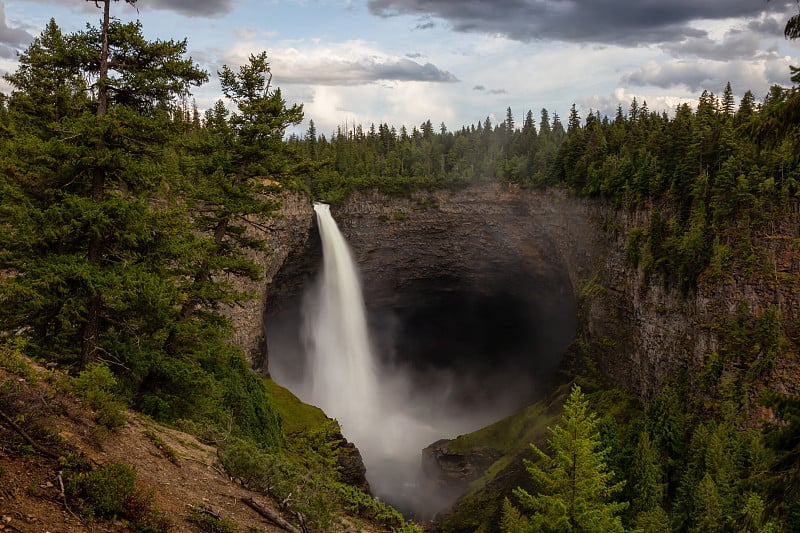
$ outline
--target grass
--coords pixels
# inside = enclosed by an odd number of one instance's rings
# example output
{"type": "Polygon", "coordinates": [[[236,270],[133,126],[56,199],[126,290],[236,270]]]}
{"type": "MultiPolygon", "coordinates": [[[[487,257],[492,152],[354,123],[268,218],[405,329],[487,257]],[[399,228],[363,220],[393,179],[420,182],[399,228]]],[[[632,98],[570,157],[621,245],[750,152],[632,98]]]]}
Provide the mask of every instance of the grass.
{"type": "Polygon", "coordinates": [[[268,396],[273,406],[281,418],[284,433],[288,436],[304,433],[312,433],[323,429],[329,421],[321,409],[304,403],[290,391],[271,380],[265,380],[268,396]]]}
{"type": "Polygon", "coordinates": [[[147,430],[142,433],[147,439],[151,441],[154,445],[168,460],[174,464],[178,465],[178,455],[176,451],[164,441],[161,437],[151,430],[147,430]]]}
{"type": "Polygon", "coordinates": [[[560,408],[553,412],[550,405],[562,405],[568,391],[559,389],[556,395],[545,401],[540,401],[524,408],[501,420],[471,433],[459,437],[450,442],[449,449],[455,453],[466,454],[476,450],[492,450],[504,455],[516,453],[525,448],[532,442],[541,442],[546,433],[546,427],[556,422],[560,413],[560,408]]]}

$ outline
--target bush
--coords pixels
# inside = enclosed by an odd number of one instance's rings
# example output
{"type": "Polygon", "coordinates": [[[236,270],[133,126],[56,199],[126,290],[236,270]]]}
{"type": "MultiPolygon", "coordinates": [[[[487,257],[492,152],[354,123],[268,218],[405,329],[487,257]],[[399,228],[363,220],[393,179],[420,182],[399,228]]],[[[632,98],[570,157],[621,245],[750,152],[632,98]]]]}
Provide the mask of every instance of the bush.
{"type": "Polygon", "coordinates": [[[219,450],[218,454],[221,463],[230,476],[241,480],[245,486],[257,490],[266,490],[266,482],[272,460],[266,453],[249,440],[241,440],[237,439],[227,446],[219,450]]]}
{"type": "Polygon", "coordinates": [[[202,508],[196,508],[187,518],[188,521],[197,525],[205,532],[210,533],[236,533],[238,530],[236,523],[223,518],[218,518],[208,513],[202,508]]]}
{"type": "Polygon", "coordinates": [[[14,337],[5,345],[0,345],[0,365],[8,371],[29,380],[35,376],[34,370],[21,353],[24,348],[24,341],[18,337],[14,337]]]}
{"type": "Polygon", "coordinates": [[[110,430],[125,424],[124,405],[116,398],[115,393],[118,385],[116,377],[107,366],[101,363],[91,363],[73,381],[74,388],[79,397],[91,408],[98,412],[97,421],[110,430]]]}
{"type": "Polygon", "coordinates": [[[123,463],[115,463],[100,469],[74,475],[68,483],[67,490],[70,497],[79,500],[81,513],[88,517],[108,520],[127,519],[132,530],[141,533],[159,533],[168,531],[171,526],[170,520],[154,506],[152,492],[145,492],[135,487],[136,472],[134,467],[123,463]]]}

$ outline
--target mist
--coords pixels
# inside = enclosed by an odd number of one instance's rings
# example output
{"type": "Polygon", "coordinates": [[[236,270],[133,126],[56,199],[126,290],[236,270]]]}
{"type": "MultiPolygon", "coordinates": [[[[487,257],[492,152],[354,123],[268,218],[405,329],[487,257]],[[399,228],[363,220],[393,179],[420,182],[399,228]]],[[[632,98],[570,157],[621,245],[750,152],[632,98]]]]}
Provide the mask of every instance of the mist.
{"type": "Polygon", "coordinates": [[[488,292],[484,288],[468,294],[450,289],[434,279],[441,293],[426,286],[405,295],[402,305],[366,308],[360,280],[348,248],[329,213],[317,213],[324,266],[312,282],[306,283],[301,302],[283,303],[284,311],[268,318],[267,334],[271,376],[306,402],[318,406],[341,425],[343,435],[360,449],[366,468],[366,476],[374,495],[392,504],[411,519],[426,520],[450,506],[460,494],[422,475],[422,449],[439,440],[456,437],[490,424],[528,404],[536,394],[538,377],[551,374],[575,328],[552,311],[549,304],[521,291],[518,280],[502,281],[488,292]]]}

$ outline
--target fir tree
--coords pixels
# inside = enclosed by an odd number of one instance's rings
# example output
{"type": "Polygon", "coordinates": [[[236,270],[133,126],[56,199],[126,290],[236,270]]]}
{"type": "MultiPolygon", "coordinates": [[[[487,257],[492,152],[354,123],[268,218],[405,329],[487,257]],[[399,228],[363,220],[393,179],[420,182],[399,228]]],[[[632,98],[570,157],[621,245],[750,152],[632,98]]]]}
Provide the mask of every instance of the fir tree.
{"type": "Polygon", "coordinates": [[[225,64],[219,74],[223,92],[238,108],[231,114],[220,100],[206,114],[204,128],[199,132],[193,147],[197,150],[195,183],[189,193],[193,206],[195,223],[198,231],[207,236],[203,245],[208,252],[197,262],[192,274],[193,282],[186,288],[188,296],[181,309],[181,316],[189,319],[200,305],[208,306],[220,301],[228,290],[212,277],[220,271],[256,279],[261,273],[245,255],[246,249],[263,249],[263,244],[245,232],[253,216],[269,216],[278,205],[269,196],[270,184],[276,184],[293,171],[283,135],[287,127],[302,121],[302,106],[287,107],[279,89],[271,88],[271,73],[266,54],[251,55],[248,63],[235,72],[225,64]]]}
{"type": "Polygon", "coordinates": [[[207,77],[185,56],[186,42],[144,40],[139,23],[124,24],[109,18],[110,0],[102,2],[103,25],[63,37],[53,21],[22,56],[20,70],[7,78],[16,89],[10,100],[18,132],[6,146],[6,165],[2,219],[5,247],[0,266],[17,274],[2,285],[6,302],[2,330],[31,326],[31,348],[56,349],[62,358],[83,368],[101,354],[122,363],[137,351],[148,352],[170,314],[175,291],[170,286],[172,261],[170,248],[182,222],[167,209],[156,209],[149,199],[163,184],[165,175],[159,163],[167,139],[174,133],[175,102],[207,77]],[[50,97],[56,104],[45,123],[35,117],[50,97]]]}
{"type": "Polygon", "coordinates": [[[531,448],[539,460],[535,463],[527,460],[525,464],[537,489],[536,495],[518,487],[514,491],[524,509],[533,512],[528,518],[532,531],[561,532],[623,532],[623,527],[619,514],[627,507],[627,503],[613,501],[613,496],[622,490],[624,482],[613,482],[614,472],[608,470],[606,459],[609,452],[600,441],[597,416],[588,409],[588,402],[579,387],[575,384],[565,405],[560,424],[549,428],[550,438],[547,445],[552,455],[546,454],[532,443],[531,448]]]}

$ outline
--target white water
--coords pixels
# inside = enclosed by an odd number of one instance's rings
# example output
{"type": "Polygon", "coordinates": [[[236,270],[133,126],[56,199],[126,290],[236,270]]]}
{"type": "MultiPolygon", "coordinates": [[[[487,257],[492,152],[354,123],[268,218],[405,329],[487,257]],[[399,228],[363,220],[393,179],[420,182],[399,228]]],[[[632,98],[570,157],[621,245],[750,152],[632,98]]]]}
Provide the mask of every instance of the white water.
{"type": "Polygon", "coordinates": [[[372,351],[358,272],[347,244],[330,213],[328,204],[314,205],[322,242],[324,263],[321,280],[315,291],[307,295],[304,311],[304,340],[308,358],[306,372],[306,389],[311,399],[306,400],[320,407],[341,424],[343,434],[359,448],[367,468],[367,477],[375,494],[408,501],[420,498],[417,482],[422,448],[442,437],[443,428],[436,429],[411,412],[410,393],[401,376],[381,368],[372,351]]]}
{"type": "Polygon", "coordinates": [[[355,439],[368,435],[377,418],[380,399],[378,391],[377,374],[368,336],[365,309],[358,275],[347,244],[330,213],[328,204],[316,203],[315,208],[323,249],[323,270],[315,301],[306,312],[307,339],[312,400],[331,416],[337,418],[346,434],[355,439]]]}

